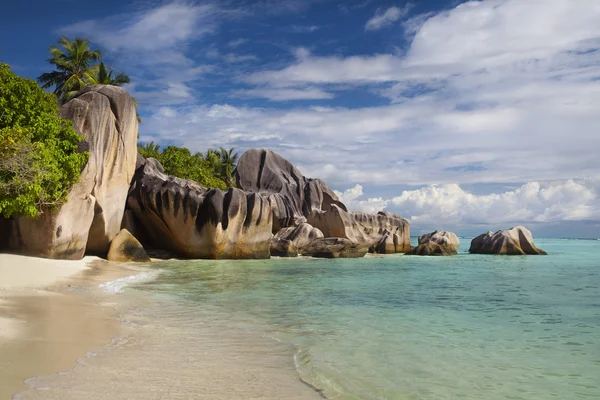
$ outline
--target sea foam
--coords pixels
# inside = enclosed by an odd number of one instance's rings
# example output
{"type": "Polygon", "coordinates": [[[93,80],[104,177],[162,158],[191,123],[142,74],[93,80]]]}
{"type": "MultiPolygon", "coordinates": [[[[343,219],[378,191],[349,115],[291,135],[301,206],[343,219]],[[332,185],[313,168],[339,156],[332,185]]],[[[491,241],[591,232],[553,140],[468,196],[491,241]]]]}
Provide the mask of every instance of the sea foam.
{"type": "Polygon", "coordinates": [[[156,280],[163,271],[161,270],[154,270],[150,271],[147,271],[121,278],[111,281],[100,284],[98,287],[109,293],[117,294],[121,293],[125,287],[137,284],[149,282],[156,280]]]}

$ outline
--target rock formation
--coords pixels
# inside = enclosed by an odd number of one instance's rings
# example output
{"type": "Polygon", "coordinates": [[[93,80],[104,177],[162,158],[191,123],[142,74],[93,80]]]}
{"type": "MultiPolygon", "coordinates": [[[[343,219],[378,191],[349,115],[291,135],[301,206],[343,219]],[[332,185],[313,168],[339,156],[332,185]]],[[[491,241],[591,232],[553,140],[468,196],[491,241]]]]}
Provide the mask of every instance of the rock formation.
{"type": "Polygon", "coordinates": [[[18,217],[0,223],[0,236],[5,236],[4,246],[15,252],[40,257],[66,259],[81,259],[86,251],[93,254],[106,255],[111,241],[120,231],[124,208],[130,183],[134,173],[136,163],[138,126],[134,101],[123,88],[105,85],[89,86],[61,107],[61,116],[73,120],[75,129],[83,136],[85,142],[79,147],[90,152],[89,160],[82,172],[79,183],[75,184],[68,195],[68,201],[57,210],[44,212],[38,219],[18,217]]]}
{"type": "Polygon", "coordinates": [[[281,230],[273,237],[271,247],[271,255],[278,256],[297,256],[299,252],[300,252],[314,240],[324,237],[323,233],[318,229],[306,223],[300,223],[298,226],[285,228],[281,230]]]}
{"type": "Polygon", "coordinates": [[[495,233],[489,231],[473,239],[470,246],[469,252],[476,254],[492,254],[515,255],[544,255],[548,253],[536,247],[533,242],[533,236],[529,230],[521,226],[511,228],[507,231],[500,230],[495,233]]]}
{"type": "MultiPolygon", "coordinates": [[[[345,238],[379,253],[391,253],[410,251],[409,224],[407,220],[396,215],[383,212],[373,215],[357,212],[348,212],[345,206],[323,181],[304,177],[296,167],[274,152],[264,149],[250,149],[240,158],[236,171],[237,186],[244,190],[259,193],[268,199],[273,209],[273,233],[277,234],[282,229],[306,222],[318,229],[327,237],[345,238]]],[[[274,243],[275,251],[279,246],[285,253],[287,244],[276,239],[274,243]]]]}
{"type": "Polygon", "coordinates": [[[262,194],[270,201],[273,212],[273,233],[277,232],[283,228],[296,225],[303,217],[307,217],[315,210],[327,209],[332,203],[345,210],[347,209],[339,200],[336,194],[320,179],[312,179],[304,177],[296,167],[275,152],[265,149],[249,149],[240,158],[235,172],[237,187],[243,190],[262,194]]]}
{"type": "Polygon", "coordinates": [[[348,239],[342,238],[321,238],[314,240],[302,250],[302,255],[323,258],[360,258],[365,256],[368,251],[368,247],[364,245],[360,245],[352,242],[348,239]]]}
{"type": "Polygon", "coordinates": [[[107,257],[107,261],[124,262],[149,262],[151,261],[140,242],[126,229],[122,229],[111,242],[107,257]]]}
{"type": "Polygon", "coordinates": [[[408,255],[439,256],[448,256],[457,254],[457,252],[460,242],[458,238],[454,233],[441,230],[436,230],[436,231],[420,236],[418,240],[418,246],[406,253],[408,255]]]}
{"type": "Polygon", "coordinates": [[[355,243],[367,246],[370,250],[383,254],[401,253],[410,250],[410,241],[409,224],[407,220],[391,213],[383,212],[374,215],[358,212],[348,212],[333,203],[326,211],[315,210],[308,218],[308,223],[321,230],[326,237],[333,237],[346,238],[355,243]]]}
{"type": "Polygon", "coordinates": [[[270,254],[272,223],[272,210],[268,200],[256,193],[247,193],[239,189],[231,188],[226,191],[215,189],[208,189],[195,182],[166,175],[161,165],[157,160],[151,158],[138,168],[133,179],[127,203],[129,224],[134,226],[133,230],[143,232],[143,236],[138,238],[156,248],[166,250],[177,256],[186,258],[235,259],[268,258],[270,254]]]}

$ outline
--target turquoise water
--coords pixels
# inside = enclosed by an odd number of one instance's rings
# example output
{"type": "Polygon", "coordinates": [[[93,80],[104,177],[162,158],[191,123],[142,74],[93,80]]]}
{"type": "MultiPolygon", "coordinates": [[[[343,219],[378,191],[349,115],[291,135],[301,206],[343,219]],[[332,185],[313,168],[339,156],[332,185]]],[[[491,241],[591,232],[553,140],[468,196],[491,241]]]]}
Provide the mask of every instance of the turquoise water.
{"type": "MultiPolygon", "coordinates": [[[[160,268],[166,270],[157,280],[137,287],[183,308],[217,311],[218,318],[231,322],[232,328],[240,321],[267,337],[288,345],[299,375],[304,381],[321,390],[325,397],[341,399],[600,399],[600,241],[578,240],[536,240],[537,245],[548,252],[549,256],[490,256],[465,254],[469,240],[463,240],[462,253],[455,257],[373,256],[362,259],[327,260],[315,259],[275,259],[260,261],[181,261],[160,263],[160,268]]],[[[202,312],[184,312],[185,318],[207,318],[202,312]]]]}

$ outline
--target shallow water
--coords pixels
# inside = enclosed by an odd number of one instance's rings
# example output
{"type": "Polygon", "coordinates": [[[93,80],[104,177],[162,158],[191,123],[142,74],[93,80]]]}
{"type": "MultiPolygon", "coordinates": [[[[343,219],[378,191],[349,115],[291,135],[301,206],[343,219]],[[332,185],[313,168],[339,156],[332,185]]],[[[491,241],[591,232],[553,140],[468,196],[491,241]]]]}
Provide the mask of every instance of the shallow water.
{"type": "MultiPolygon", "coordinates": [[[[119,364],[118,357],[127,358],[126,371],[169,357],[176,361],[160,367],[171,381],[181,374],[205,367],[197,353],[206,352],[226,345],[230,359],[257,373],[230,377],[242,381],[236,398],[256,398],[243,391],[256,382],[276,381],[282,390],[265,398],[293,398],[289,393],[310,397],[296,382],[298,377],[330,399],[600,399],[600,241],[556,240],[535,240],[550,256],[508,257],[464,254],[470,240],[463,240],[462,254],[452,257],[373,256],[362,259],[327,260],[303,258],[256,261],[177,261],[154,264],[164,270],[157,280],[127,288],[121,298],[123,317],[146,327],[128,339],[131,346],[118,346],[77,371],[68,379],[47,378],[29,381],[32,386],[57,390],[55,398],[66,398],[59,389],[83,380],[82,375],[99,376],[119,364]]],[[[198,382],[188,378],[183,396],[161,398],[211,398],[198,382]]],[[[143,376],[136,377],[144,387],[143,376]]]]}

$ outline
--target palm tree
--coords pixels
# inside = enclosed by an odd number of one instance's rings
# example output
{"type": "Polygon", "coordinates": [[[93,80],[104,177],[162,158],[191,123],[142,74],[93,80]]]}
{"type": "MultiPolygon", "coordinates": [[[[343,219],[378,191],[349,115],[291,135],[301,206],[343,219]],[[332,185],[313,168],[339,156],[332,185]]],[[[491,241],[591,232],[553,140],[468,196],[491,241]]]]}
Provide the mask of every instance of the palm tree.
{"type": "Polygon", "coordinates": [[[110,67],[106,67],[104,63],[100,62],[97,73],[89,83],[92,84],[101,84],[119,86],[130,83],[130,79],[129,76],[123,73],[118,73],[113,77],[114,70],[110,67]]]}
{"type": "Polygon", "coordinates": [[[229,187],[233,186],[233,172],[235,168],[238,157],[238,153],[234,153],[234,148],[231,148],[228,150],[220,146],[219,154],[221,169],[220,174],[221,178],[229,187]]]}
{"type": "Polygon", "coordinates": [[[212,149],[208,149],[204,158],[209,164],[213,170],[213,172],[216,176],[220,176],[221,174],[221,163],[220,156],[218,152],[212,149]]]}
{"type": "Polygon", "coordinates": [[[78,38],[72,40],[64,36],[57,40],[62,49],[56,46],[50,46],[50,50],[51,58],[47,61],[55,66],[55,70],[51,72],[40,75],[38,79],[44,89],[54,86],[54,92],[61,101],[66,101],[75,93],[83,88],[95,79],[98,73],[98,65],[94,65],[94,63],[101,60],[101,54],[100,50],[89,50],[89,40],[78,38]]]}
{"type": "Polygon", "coordinates": [[[138,146],[138,152],[145,158],[156,158],[159,156],[160,152],[160,145],[156,144],[152,141],[151,142],[145,143],[139,143],[138,146]]]}

